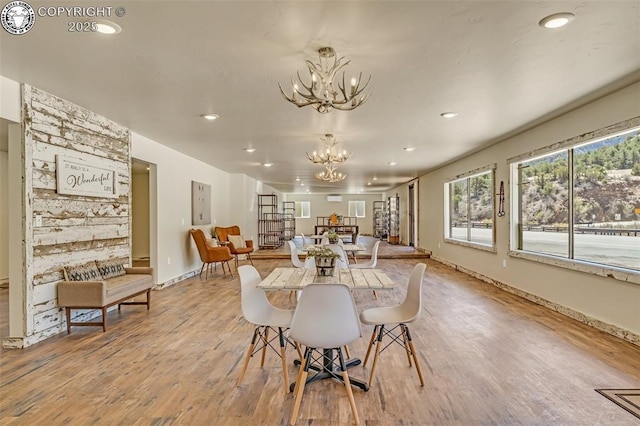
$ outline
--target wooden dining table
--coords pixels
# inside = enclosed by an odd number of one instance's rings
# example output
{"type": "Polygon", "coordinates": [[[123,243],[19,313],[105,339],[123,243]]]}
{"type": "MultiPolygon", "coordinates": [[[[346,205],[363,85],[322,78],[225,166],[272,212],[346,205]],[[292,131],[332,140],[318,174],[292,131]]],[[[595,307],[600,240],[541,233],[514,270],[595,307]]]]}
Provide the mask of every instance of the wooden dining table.
{"type": "Polygon", "coordinates": [[[394,283],[386,273],[380,269],[336,269],[333,276],[317,276],[315,268],[311,269],[287,267],[277,267],[257,285],[259,287],[268,290],[302,290],[307,284],[314,283],[343,283],[355,290],[389,290],[396,287],[394,283]]]}
{"type": "MultiPolygon", "coordinates": [[[[287,267],[280,267],[275,269],[259,283],[257,287],[267,290],[303,290],[305,286],[311,283],[343,283],[353,290],[390,290],[397,287],[387,274],[380,269],[336,269],[333,276],[317,276],[315,268],[311,269],[287,267]]],[[[307,379],[306,383],[329,378],[342,380],[342,376],[337,372],[332,349],[325,348],[322,365],[313,365],[309,367],[317,373],[307,379]]],[[[351,384],[365,391],[369,390],[369,382],[350,377],[351,384]]],[[[346,367],[350,368],[361,364],[361,360],[357,357],[345,361],[346,367]]],[[[291,392],[296,387],[294,382],[290,386],[291,392]]],[[[295,364],[299,365],[300,361],[296,359],[295,364]]]]}

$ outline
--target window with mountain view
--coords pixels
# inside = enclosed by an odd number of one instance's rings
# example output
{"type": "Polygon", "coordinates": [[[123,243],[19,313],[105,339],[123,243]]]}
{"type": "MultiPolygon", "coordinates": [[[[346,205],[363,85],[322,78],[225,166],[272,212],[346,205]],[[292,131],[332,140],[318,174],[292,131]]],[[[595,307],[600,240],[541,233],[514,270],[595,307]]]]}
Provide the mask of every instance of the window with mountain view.
{"type": "Polygon", "coordinates": [[[567,147],[543,156],[512,164],[516,168],[517,184],[513,186],[517,209],[517,249],[532,252],[627,269],[640,270],[640,128],[635,128],[621,133],[567,147]]]}
{"type": "Polygon", "coordinates": [[[448,199],[448,211],[445,237],[452,240],[457,240],[490,246],[494,245],[493,221],[494,217],[493,208],[493,195],[494,189],[493,168],[445,183],[445,189],[448,199]]]}

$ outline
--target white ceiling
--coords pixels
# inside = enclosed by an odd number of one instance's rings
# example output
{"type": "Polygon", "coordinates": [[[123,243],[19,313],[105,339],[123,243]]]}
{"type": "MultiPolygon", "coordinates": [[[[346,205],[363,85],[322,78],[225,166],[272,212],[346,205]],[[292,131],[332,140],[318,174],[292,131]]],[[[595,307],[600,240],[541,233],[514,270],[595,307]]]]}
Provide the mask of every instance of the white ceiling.
{"type": "MultiPolygon", "coordinates": [[[[38,17],[31,32],[17,37],[0,31],[0,74],[17,81],[28,83],[95,111],[143,135],[231,173],[244,173],[285,192],[331,192],[382,191],[421,175],[427,171],[640,79],[640,1],[342,1],[338,2],[222,1],[120,1],[127,14],[110,18],[124,29],[117,35],[68,33],[70,17],[38,17]],[[309,107],[298,109],[279,94],[278,82],[288,89],[297,71],[306,77],[305,59],[317,60],[317,48],[328,45],[352,62],[346,67],[347,79],[360,72],[372,76],[370,100],[354,111],[320,114],[309,107]],[[323,184],[313,177],[321,168],[305,159],[305,152],[317,149],[324,133],[333,133],[353,155],[339,170],[349,175],[342,184],[323,184]],[[555,12],[572,12],[577,17],[565,28],[548,31],[537,26],[540,19],[555,12]],[[210,111],[221,115],[216,122],[207,122],[199,116],[210,111]],[[440,112],[455,110],[459,116],[450,120],[440,118],[440,112]],[[254,154],[245,153],[244,147],[256,147],[254,154]],[[262,162],[275,162],[272,168],[261,167],[262,162]],[[417,149],[410,153],[402,149],[408,145],[417,149]]],[[[31,1],[34,8],[53,4],[31,1]]],[[[60,5],[79,5],[61,0],[60,5]]]]}

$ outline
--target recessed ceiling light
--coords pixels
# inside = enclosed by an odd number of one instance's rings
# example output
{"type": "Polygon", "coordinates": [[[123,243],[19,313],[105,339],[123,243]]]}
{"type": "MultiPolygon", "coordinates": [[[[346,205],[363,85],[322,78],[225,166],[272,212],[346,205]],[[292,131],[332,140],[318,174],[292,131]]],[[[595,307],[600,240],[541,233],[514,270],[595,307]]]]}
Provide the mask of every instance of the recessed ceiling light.
{"type": "Polygon", "coordinates": [[[415,147],[405,147],[404,150],[410,152],[415,150],[415,147]]]}
{"type": "Polygon", "coordinates": [[[254,148],[246,148],[244,149],[247,153],[251,153],[255,152],[256,149],[254,148]]]}
{"type": "Polygon", "coordinates": [[[263,163],[263,166],[266,167],[272,167],[273,165],[273,163],[263,163]]]}
{"type": "Polygon", "coordinates": [[[298,176],[295,180],[297,181],[295,182],[299,182],[300,180],[300,179],[298,176]]]}
{"type": "Polygon", "coordinates": [[[449,111],[451,112],[444,112],[440,114],[442,117],[447,118],[453,118],[457,116],[458,114],[459,113],[455,112],[449,111]]]}
{"type": "Polygon", "coordinates": [[[302,186],[306,185],[302,182],[299,184],[302,186]]]}
{"type": "Polygon", "coordinates": [[[575,16],[570,13],[565,12],[561,13],[558,13],[550,15],[544,18],[539,22],[539,26],[549,29],[553,29],[562,27],[569,23],[575,16]]]}
{"type": "Polygon", "coordinates": [[[377,177],[373,177],[372,180],[375,181],[379,179],[377,177]]]}
{"type": "Polygon", "coordinates": [[[397,164],[398,163],[393,161],[388,163],[390,166],[393,166],[397,164]]]}
{"type": "Polygon", "coordinates": [[[103,34],[116,34],[121,32],[122,28],[118,25],[110,21],[106,20],[97,20],[96,23],[96,31],[103,34]]]}
{"type": "Polygon", "coordinates": [[[368,187],[369,186],[373,184],[371,182],[367,182],[368,187]]]}
{"type": "Polygon", "coordinates": [[[203,114],[202,116],[204,119],[212,121],[220,117],[216,114],[203,114]]]}

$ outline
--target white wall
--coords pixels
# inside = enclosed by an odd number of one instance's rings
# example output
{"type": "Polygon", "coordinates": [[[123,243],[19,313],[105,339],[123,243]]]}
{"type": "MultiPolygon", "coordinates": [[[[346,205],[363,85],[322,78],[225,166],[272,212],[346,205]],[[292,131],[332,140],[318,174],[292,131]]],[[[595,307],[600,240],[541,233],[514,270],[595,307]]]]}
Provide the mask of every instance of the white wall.
{"type": "MultiPolygon", "coordinates": [[[[157,236],[157,241],[152,236],[150,250],[156,254],[156,264],[151,264],[155,268],[156,282],[160,284],[171,282],[192,271],[199,270],[201,265],[197,250],[188,231],[192,228],[191,221],[191,182],[196,181],[211,185],[212,197],[212,222],[221,223],[229,223],[231,219],[229,203],[232,188],[231,175],[227,173],[158,143],[132,131],[132,157],[153,165],[150,175],[159,189],[156,194],[150,194],[151,204],[156,197],[155,206],[151,205],[151,209],[156,209],[157,219],[156,229],[151,228],[150,233],[157,236]]],[[[198,227],[209,233],[212,225],[198,227]]]]}
{"type": "Polygon", "coordinates": [[[255,251],[259,250],[258,230],[258,195],[267,194],[275,194],[278,198],[280,212],[281,210],[282,193],[267,185],[262,182],[243,174],[232,174],[230,180],[232,187],[230,193],[229,206],[231,221],[227,223],[222,223],[218,222],[218,226],[230,226],[235,225],[239,226],[243,236],[247,239],[253,240],[255,251]]]}
{"type": "MultiPolygon", "coordinates": [[[[497,163],[496,184],[504,180],[509,203],[509,172],[507,159],[581,134],[608,126],[640,115],[640,82],[620,91],[600,99],[532,129],[432,172],[420,178],[420,212],[419,239],[421,247],[432,251],[434,259],[457,265],[546,300],[571,309],[594,319],[640,334],[640,285],[580,272],[509,256],[510,215],[508,210],[506,217],[496,218],[497,254],[444,242],[444,202],[443,183],[446,179],[491,163],[497,163]],[[507,261],[507,267],[503,268],[502,261],[507,261]]],[[[401,185],[397,192],[405,191],[401,185]]]]}
{"type": "Polygon", "coordinates": [[[21,97],[20,92],[20,85],[19,83],[1,76],[0,77],[0,117],[17,123],[21,122],[21,116],[20,101],[21,97]]]}
{"type": "Polygon", "coordinates": [[[317,217],[329,217],[334,212],[339,215],[348,216],[349,201],[365,201],[365,218],[358,218],[357,223],[361,234],[371,235],[373,231],[373,201],[385,201],[383,194],[341,194],[342,198],[342,202],[327,202],[327,194],[310,194],[286,193],[284,201],[310,201],[310,219],[296,219],[296,234],[314,235],[317,217]]]}
{"type": "Polygon", "coordinates": [[[8,235],[9,229],[8,215],[9,211],[8,206],[8,152],[4,151],[0,151],[0,283],[8,281],[9,273],[9,239],[8,235]]]}

